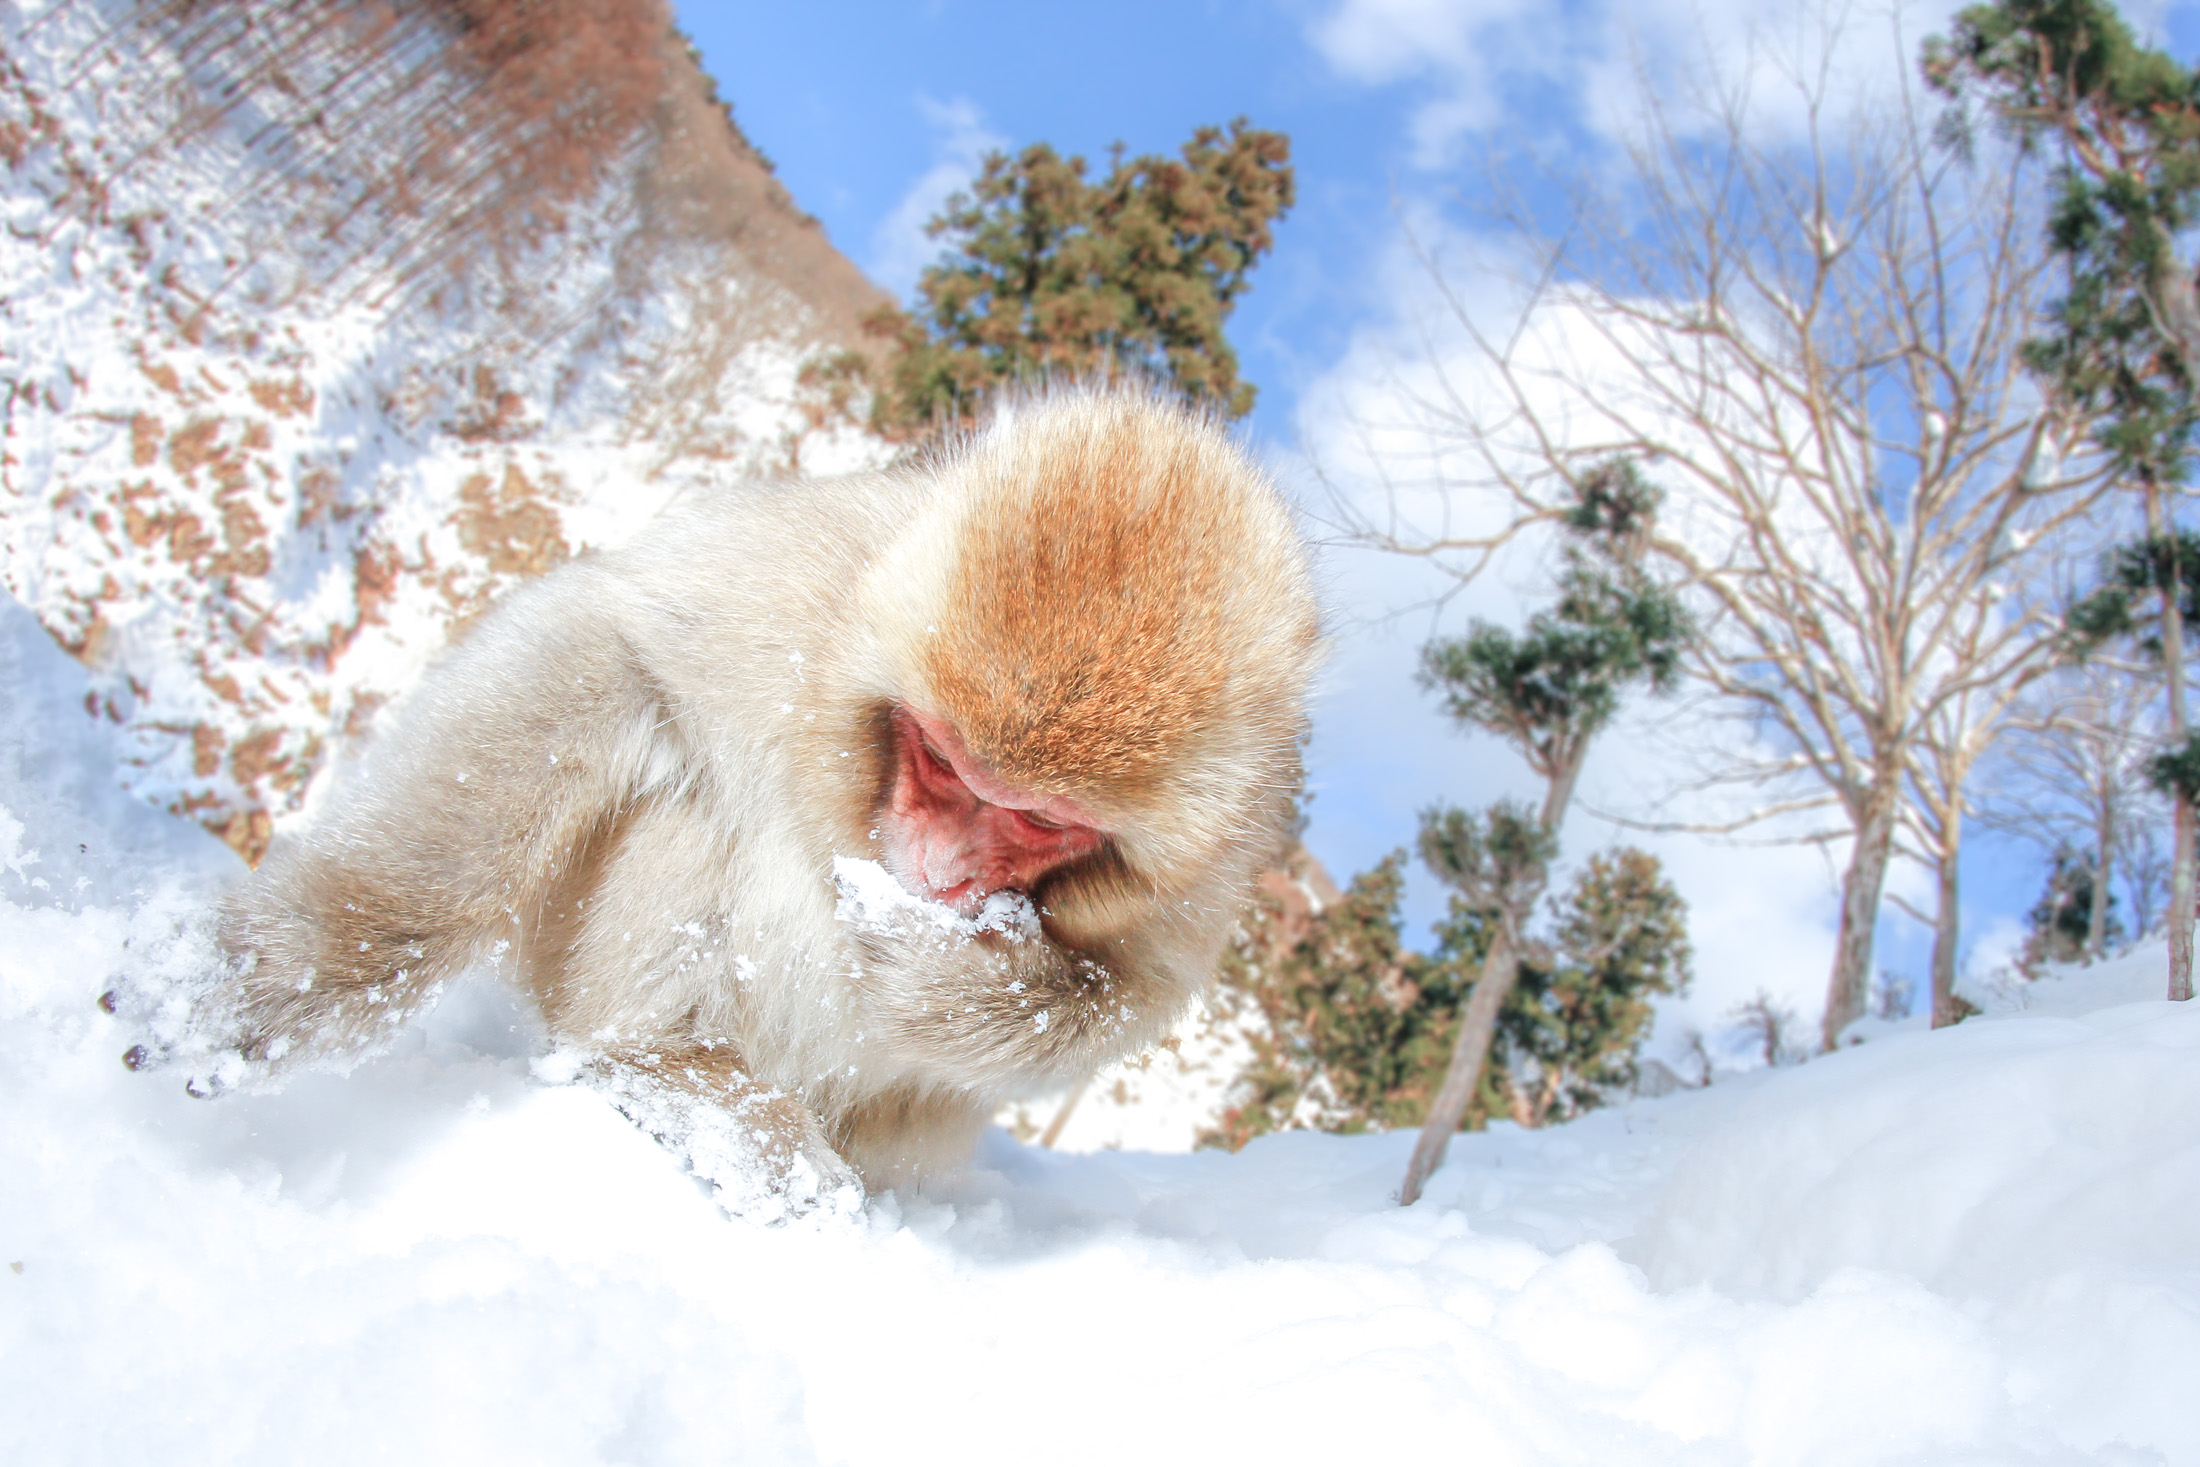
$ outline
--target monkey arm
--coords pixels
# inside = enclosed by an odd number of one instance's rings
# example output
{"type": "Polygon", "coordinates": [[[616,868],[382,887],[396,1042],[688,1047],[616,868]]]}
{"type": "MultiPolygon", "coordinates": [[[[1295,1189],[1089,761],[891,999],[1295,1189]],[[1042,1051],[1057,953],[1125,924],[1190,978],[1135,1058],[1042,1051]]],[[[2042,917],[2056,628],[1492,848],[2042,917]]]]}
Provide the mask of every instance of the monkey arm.
{"type": "Polygon", "coordinates": [[[620,631],[616,586],[584,565],[515,593],[429,673],[391,734],[335,793],[333,806],[296,840],[283,841],[223,912],[223,941],[239,962],[225,1023],[248,1058],[269,1060],[342,1052],[383,1038],[470,961],[526,938],[553,886],[602,823],[671,761],[655,757],[659,693],[620,631]]]}
{"type": "Polygon", "coordinates": [[[1162,1038],[1203,989],[1214,962],[1214,943],[1203,940],[1171,945],[1146,932],[1119,942],[1120,961],[1105,961],[1011,929],[977,934],[917,929],[915,917],[881,935],[858,930],[852,979],[865,1027],[905,1071],[946,1087],[1006,1093],[1051,1085],[1139,1051],[1162,1038]]]}

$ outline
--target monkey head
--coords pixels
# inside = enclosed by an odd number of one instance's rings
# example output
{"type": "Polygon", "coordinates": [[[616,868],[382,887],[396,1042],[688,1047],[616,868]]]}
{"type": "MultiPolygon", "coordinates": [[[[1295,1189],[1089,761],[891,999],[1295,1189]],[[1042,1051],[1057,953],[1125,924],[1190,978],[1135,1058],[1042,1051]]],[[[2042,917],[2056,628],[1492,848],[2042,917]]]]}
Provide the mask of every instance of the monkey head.
{"type": "Polygon", "coordinates": [[[885,734],[874,826],[884,863],[908,892],[971,913],[991,891],[1020,890],[1040,903],[1050,935],[1079,946],[1186,899],[1226,900],[1210,877],[1241,884],[1270,852],[1298,777],[1297,744],[1318,635],[1304,552],[1284,504],[1266,477],[1208,417],[1120,392],[1070,394],[1011,405],[987,432],[949,447],[918,472],[929,489],[915,517],[874,565],[861,592],[885,734]]]}

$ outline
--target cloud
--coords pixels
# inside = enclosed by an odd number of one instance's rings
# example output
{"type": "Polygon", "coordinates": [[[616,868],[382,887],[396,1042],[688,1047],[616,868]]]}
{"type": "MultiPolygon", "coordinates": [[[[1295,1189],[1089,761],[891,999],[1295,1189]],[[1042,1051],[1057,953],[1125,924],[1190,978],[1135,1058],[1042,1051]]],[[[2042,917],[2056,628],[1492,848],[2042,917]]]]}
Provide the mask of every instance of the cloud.
{"type": "Polygon", "coordinates": [[[1341,0],[1310,23],[1307,40],[1339,76],[1370,86],[1408,86],[1421,95],[1407,128],[1417,165],[1437,169],[1457,161],[1470,142],[1503,128],[1517,132],[1524,115],[1539,116],[1556,92],[1561,112],[1594,137],[1620,141],[1637,125],[1645,93],[1668,102],[1686,97],[1714,74],[1751,99],[1751,125],[1794,132],[1808,121],[1795,81],[1827,98],[1836,109],[1884,97],[1892,83],[1913,78],[1917,48],[1926,36],[1945,31],[1959,0],[1938,0],[1890,8],[1768,0],[1570,0],[1558,6],[1525,0],[1341,0]]]}
{"type": "Polygon", "coordinates": [[[914,101],[934,139],[934,162],[912,184],[873,232],[867,270],[871,277],[897,297],[908,298],[925,268],[939,256],[941,244],[926,234],[925,227],[953,194],[966,188],[979,171],[986,154],[1006,148],[1009,140],[985,127],[981,110],[966,98],[940,103],[920,95],[914,101]]]}

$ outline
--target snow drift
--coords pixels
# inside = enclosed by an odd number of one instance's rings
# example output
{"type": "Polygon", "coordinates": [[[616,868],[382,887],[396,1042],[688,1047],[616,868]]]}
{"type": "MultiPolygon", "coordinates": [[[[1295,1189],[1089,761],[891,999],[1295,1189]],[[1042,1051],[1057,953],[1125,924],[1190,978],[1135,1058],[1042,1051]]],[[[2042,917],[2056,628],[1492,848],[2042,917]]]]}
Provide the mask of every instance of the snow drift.
{"type": "Polygon", "coordinates": [[[862,1214],[773,1229],[738,1223],[596,1092],[537,1078],[531,1019],[492,987],[457,992],[393,1051],[345,1075],[303,1075],[278,1094],[192,1102],[169,1073],[130,1075],[116,1060],[131,1036],[94,1001],[112,977],[203,963],[188,934],[210,891],[242,868],[210,835],[122,796],[80,712],[86,676],[12,603],[0,627],[0,1187],[0,1447],[6,1461],[926,1462],[1313,1461],[1436,1451],[1485,1463],[2200,1462],[2200,1423],[2181,1381],[2200,1352],[2200,1006],[2130,1001],[2084,1013],[2085,973],[2062,980],[2046,1007],[1621,1107],[1554,1130],[1463,1135],[1421,1205],[1391,1203],[1412,1137],[1280,1134],[1233,1155],[1048,1154],[993,1132],[967,1179],[940,1196],[876,1198],[862,1214]]]}

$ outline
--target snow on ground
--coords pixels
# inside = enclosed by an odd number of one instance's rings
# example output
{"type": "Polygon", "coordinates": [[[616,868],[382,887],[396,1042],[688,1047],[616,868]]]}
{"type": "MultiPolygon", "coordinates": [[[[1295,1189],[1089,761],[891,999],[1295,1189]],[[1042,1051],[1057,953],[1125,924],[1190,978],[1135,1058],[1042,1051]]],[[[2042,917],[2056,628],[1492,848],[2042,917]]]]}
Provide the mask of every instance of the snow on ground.
{"type": "Polygon", "coordinates": [[[534,1079],[535,1030],[517,1006],[487,987],[458,993],[395,1051],[346,1075],[305,1075],[278,1094],[192,1102],[170,1074],[131,1075],[116,1060],[132,1036],[93,1002],[114,974],[194,961],[190,921],[238,865],[210,836],[117,795],[79,713],[85,676],[11,603],[0,633],[0,1283],[0,1461],[49,1462],[881,1463],[1320,1462],[1432,1453],[1477,1463],[2200,1463],[2200,1420],[2185,1380],[2200,1349],[2200,1006],[2125,1000],[2088,1011],[2085,974],[2061,978],[2055,1004],[1938,1034],[1899,1033],[1835,1057],[1610,1110],[1554,1130],[1463,1135],[1420,1206],[1391,1203],[1412,1137],[1281,1134],[1236,1154],[1045,1153],[993,1132],[967,1180],[940,1197],[878,1197],[858,1219],[772,1229],[737,1224],[594,1092],[534,1079]]]}

